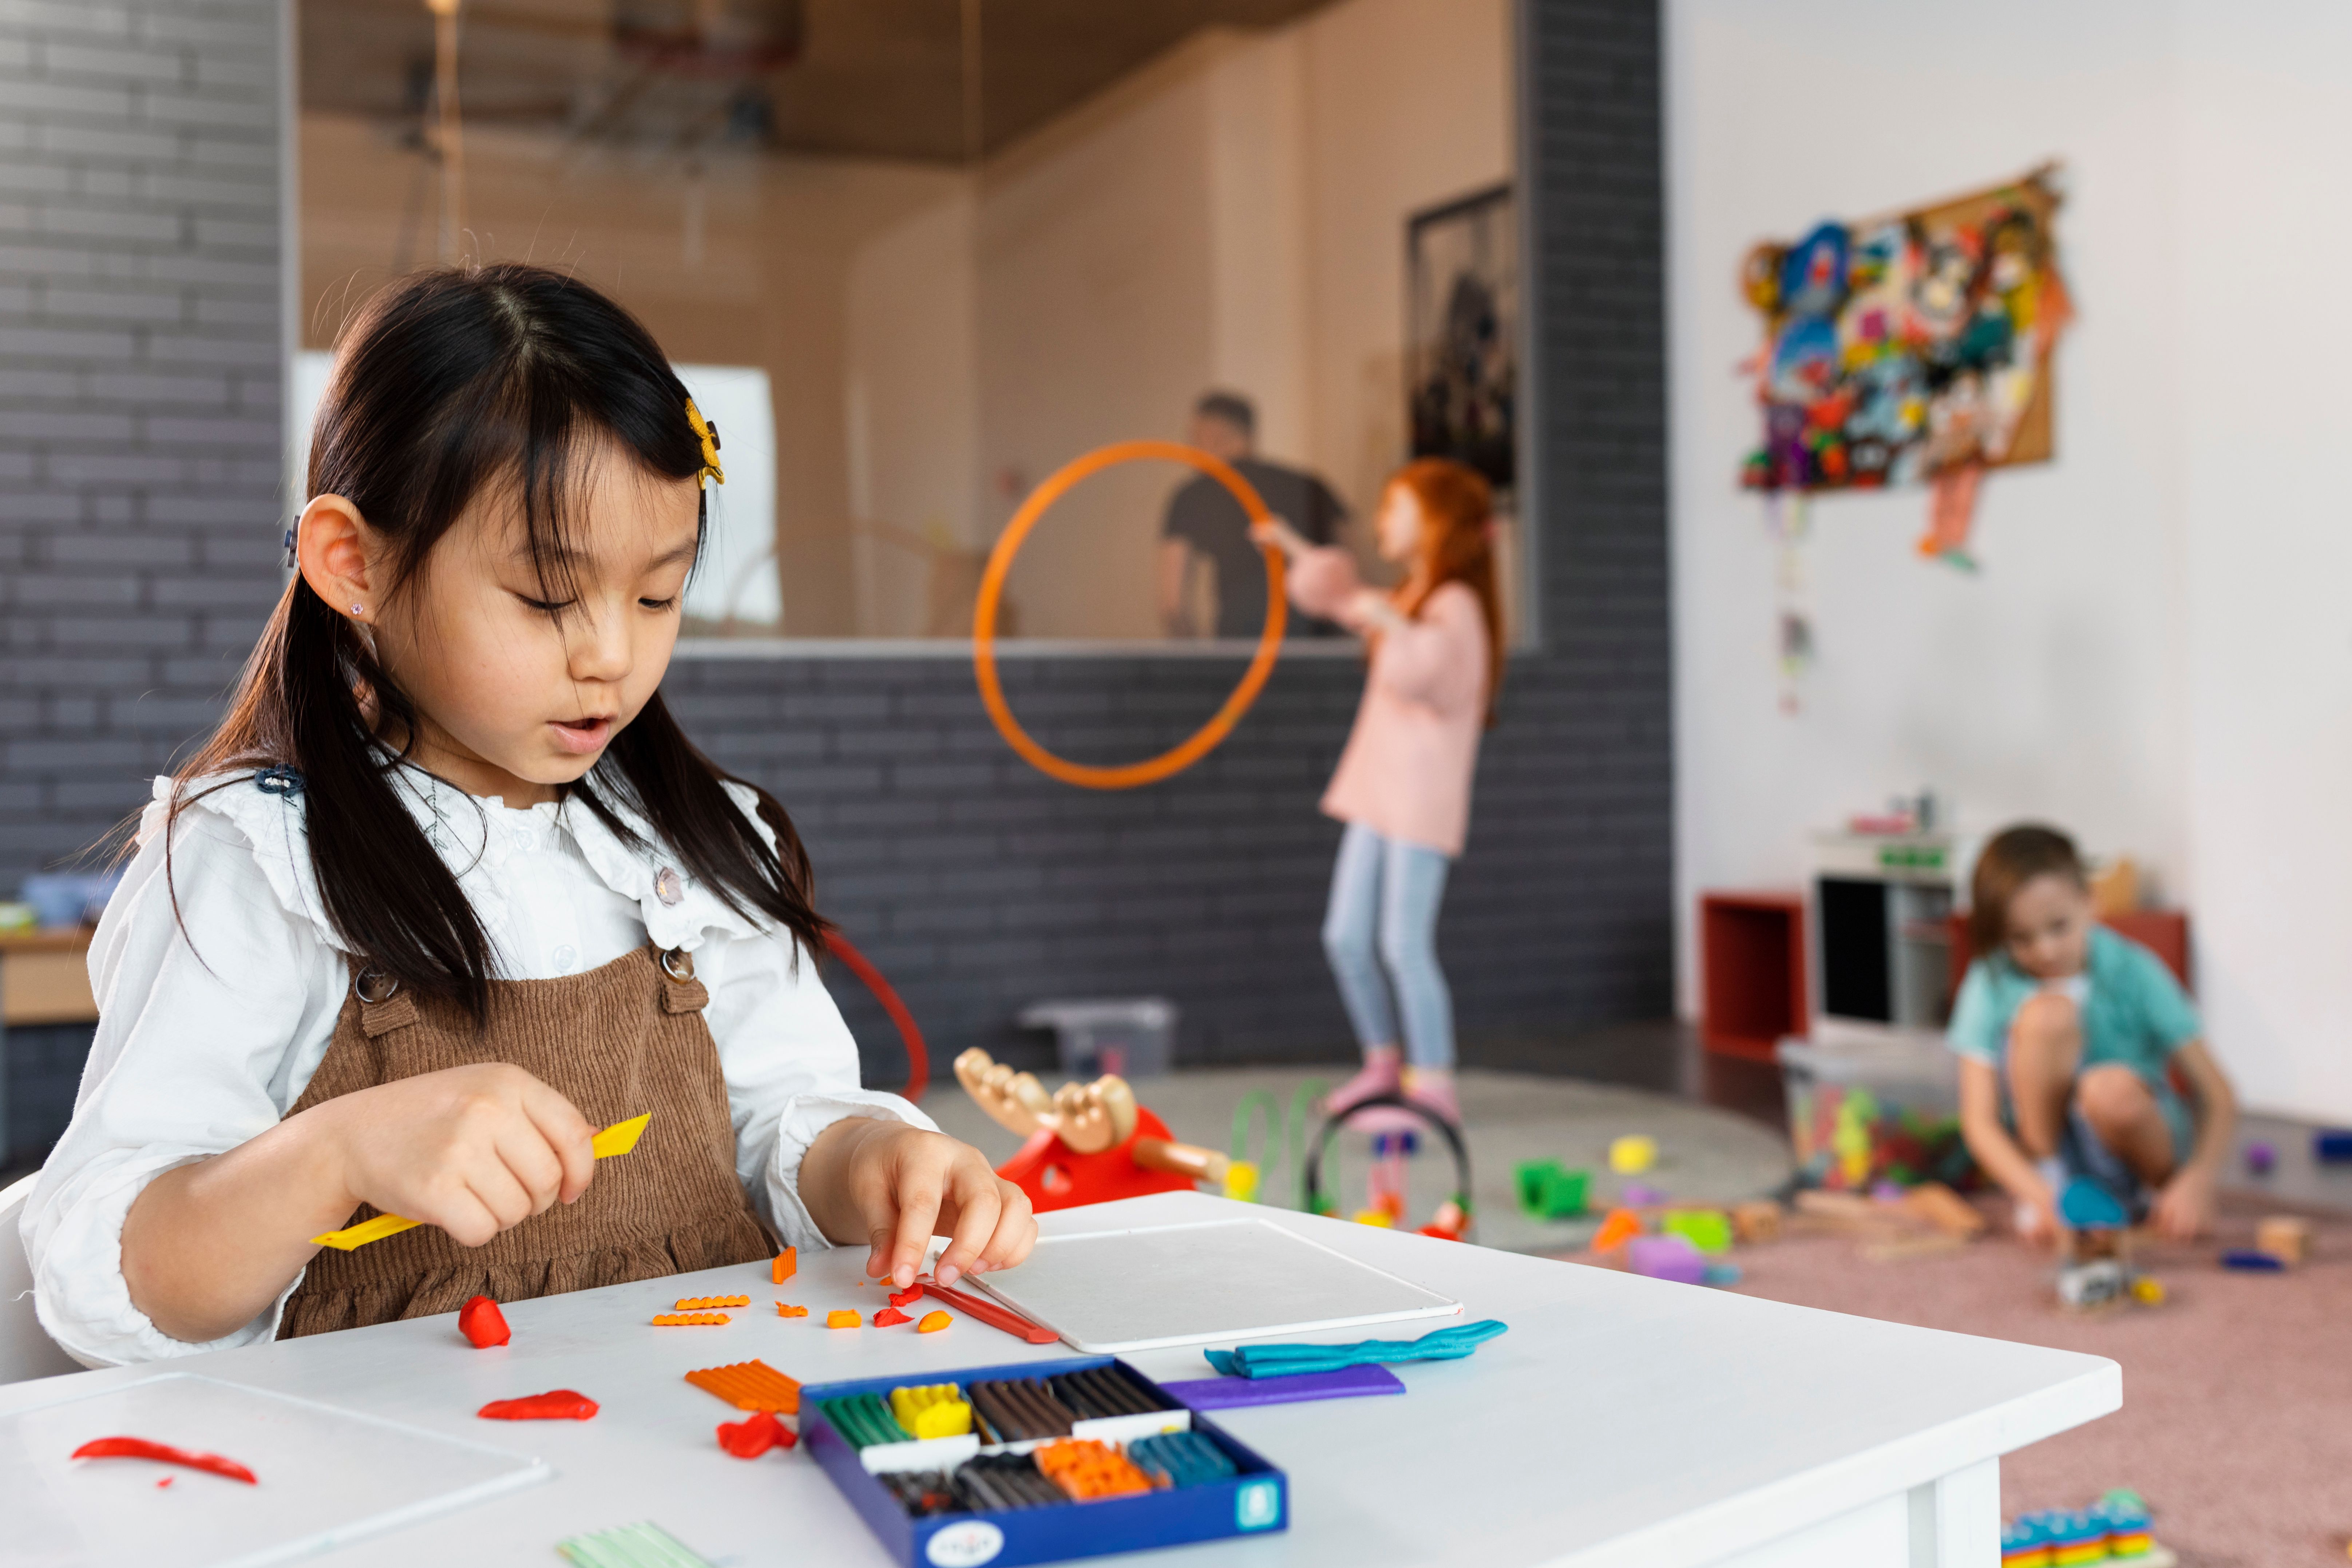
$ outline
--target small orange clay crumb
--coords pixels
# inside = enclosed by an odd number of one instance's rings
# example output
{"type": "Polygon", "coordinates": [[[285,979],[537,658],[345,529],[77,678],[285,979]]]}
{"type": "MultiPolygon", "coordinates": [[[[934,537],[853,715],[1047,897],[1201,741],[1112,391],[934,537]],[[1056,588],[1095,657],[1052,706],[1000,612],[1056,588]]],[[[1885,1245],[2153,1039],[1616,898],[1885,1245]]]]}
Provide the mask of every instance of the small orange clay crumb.
{"type": "Polygon", "coordinates": [[[656,1315],[651,1321],[652,1326],[679,1326],[726,1325],[731,1321],[728,1314],[721,1312],[691,1312],[656,1315]]]}
{"type": "Polygon", "coordinates": [[[749,1296],[718,1296],[681,1299],[675,1303],[676,1310],[685,1311],[725,1308],[737,1308],[747,1307],[751,1301],[749,1296]]]}
{"type": "Polygon", "coordinates": [[[794,1306],[779,1301],[775,1303],[778,1316],[785,1318],[803,1318],[809,1316],[809,1309],[804,1306],[794,1306]]]}
{"type": "Polygon", "coordinates": [[[841,1310],[829,1311],[824,1324],[827,1329],[846,1329],[862,1327],[862,1320],[860,1314],[855,1310],[841,1310]]]}
{"type": "Polygon", "coordinates": [[[796,1274],[796,1247],[787,1247],[774,1259],[772,1266],[772,1283],[782,1283],[796,1274]]]}
{"type": "Polygon", "coordinates": [[[918,1332],[926,1333],[941,1331],[950,1326],[953,1320],[950,1314],[943,1310],[934,1310],[923,1317],[918,1324],[918,1332]]]}

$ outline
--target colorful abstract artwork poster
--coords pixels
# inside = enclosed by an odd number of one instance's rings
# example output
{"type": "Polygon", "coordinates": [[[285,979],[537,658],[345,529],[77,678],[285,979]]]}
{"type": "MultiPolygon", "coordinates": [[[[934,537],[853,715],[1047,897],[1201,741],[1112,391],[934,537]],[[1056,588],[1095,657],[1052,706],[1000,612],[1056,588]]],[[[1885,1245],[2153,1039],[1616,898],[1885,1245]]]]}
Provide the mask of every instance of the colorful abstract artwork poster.
{"type": "Polygon", "coordinates": [[[2062,200],[2057,166],[2049,164],[2017,180],[1927,207],[1852,222],[1823,221],[1795,243],[1764,242],[1743,263],[1742,290],[1765,321],[1765,344],[1742,371],[1754,378],[1763,426],[1761,442],[1744,463],[1743,485],[1765,492],[1796,493],[1925,484],[1932,493],[1920,553],[1973,571],[1969,537],[1978,489],[1986,469],[2047,461],[2053,456],[2052,353],[2073,311],[2059,267],[2053,219],[2062,200]]]}

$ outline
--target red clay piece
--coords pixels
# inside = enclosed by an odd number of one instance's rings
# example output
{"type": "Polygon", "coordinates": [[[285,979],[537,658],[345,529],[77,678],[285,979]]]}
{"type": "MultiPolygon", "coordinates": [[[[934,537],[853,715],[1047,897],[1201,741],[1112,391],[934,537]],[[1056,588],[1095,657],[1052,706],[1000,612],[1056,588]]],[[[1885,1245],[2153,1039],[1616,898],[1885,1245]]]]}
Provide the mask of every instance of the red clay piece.
{"type": "Polygon", "coordinates": [[[911,1305],[923,1296],[923,1287],[919,1284],[914,1284],[903,1290],[893,1293],[889,1298],[890,1307],[902,1310],[911,1305]]]}
{"type": "Polygon", "coordinates": [[[894,1307],[887,1307],[876,1312],[872,1320],[873,1326],[883,1327],[903,1324],[913,1321],[908,1315],[894,1307]]]}
{"type": "Polygon", "coordinates": [[[739,1423],[721,1423],[716,1429],[719,1445],[730,1454],[739,1458],[749,1459],[759,1458],[772,1447],[790,1448],[797,1442],[796,1434],[781,1424],[772,1413],[761,1411],[739,1423]]]}
{"type": "Polygon", "coordinates": [[[175,1478],[168,1475],[158,1479],[155,1484],[158,1490],[171,1486],[175,1478]]]}
{"type": "Polygon", "coordinates": [[[136,1458],[179,1465],[248,1484],[257,1484],[257,1477],[246,1466],[220,1456],[187,1450],[145,1439],[128,1436],[111,1436],[89,1440],[72,1452],[72,1458],[136,1458]]]}
{"type": "Polygon", "coordinates": [[[572,1419],[586,1420],[595,1415],[600,1408],[596,1402],[574,1391],[556,1390],[539,1394],[490,1402],[477,1411],[481,1418],[509,1420],[572,1419]]]}
{"type": "Polygon", "coordinates": [[[487,1295],[478,1295],[468,1299],[458,1313],[458,1327],[467,1341],[478,1350],[508,1344],[510,1340],[510,1330],[497,1301],[487,1295]]]}

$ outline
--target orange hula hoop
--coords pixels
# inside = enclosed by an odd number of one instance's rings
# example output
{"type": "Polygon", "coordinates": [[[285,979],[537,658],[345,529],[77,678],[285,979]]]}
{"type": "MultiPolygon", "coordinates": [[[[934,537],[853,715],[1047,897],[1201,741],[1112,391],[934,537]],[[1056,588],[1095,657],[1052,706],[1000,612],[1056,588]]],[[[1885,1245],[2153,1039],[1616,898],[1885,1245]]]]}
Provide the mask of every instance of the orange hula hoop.
{"type": "Polygon", "coordinates": [[[1228,700],[1200,730],[1169,752],[1141,762],[1114,767],[1075,763],[1055,754],[1029,736],[1013,715],[999,679],[994,647],[995,626],[1003,593],[1016,551],[1046,510],[1080,481],[1106,468],[1129,460],[1156,459],[1184,463],[1218,480],[1237,499],[1254,525],[1272,517],[1255,488],[1232,467],[1209,453],[1183,444],[1152,439],[1113,443],[1078,458],[1050,476],[1027,498],[994,545],[982,580],[975,608],[973,655],[976,679],[983,703],[997,730],[1018,754],[1045,774],[1076,786],[1104,790],[1134,788],[1163,780],[1198,761],[1228,735],[1262,690],[1279,655],[1286,620],[1284,558],[1278,547],[1261,545],[1269,584],[1268,609],[1255,655],[1228,700]]]}

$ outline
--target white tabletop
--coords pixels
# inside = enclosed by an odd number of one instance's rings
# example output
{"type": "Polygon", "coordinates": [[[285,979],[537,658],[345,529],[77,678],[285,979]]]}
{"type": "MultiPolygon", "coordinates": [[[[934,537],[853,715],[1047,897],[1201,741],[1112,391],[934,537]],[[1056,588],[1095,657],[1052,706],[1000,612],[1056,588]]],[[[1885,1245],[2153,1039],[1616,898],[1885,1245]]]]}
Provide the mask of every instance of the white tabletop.
{"type": "MultiPolygon", "coordinates": [[[[1470,1318],[1500,1318],[1510,1330],[1465,1361],[1401,1365],[1406,1395],[1222,1412],[1213,1417],[1290,1475],[1292,1525],[1286,1533],[1170,1551],[1155,1562],[1374,1566],[1460,1560],[1472,1542],[1482,1564],[1696,1565],[1884,1498],[2117,1409],[2120,1368],[2103,1358],[1859,1319],[1192,1194],[1171,1194],[1042,1216],[1055,1233],[1258,1214],[1465,1302],[1470,1318]]],[[[686,1370],[759,1357],[804,1383],[1055,1359],[1071,1352],[1028,1345],[962,1317],[945,1333],[822,1328],[827,1308],[884,1306],[884,1288],[859,1286],[862,1247],[803,1256],[796,1279],[774,1288],[762,1263],[508,1305],[511,1345],[474,1352],[446,1315],[187,1359],[174,1366],[542,1456],[556,1479],[343,1549],[336,1563],[551,1563],[560,1539],[649,1518],[718,1564],[883,1564],[881,1547],[804,1453],[736,1461],[715,1446],[715,1425],[739,1416],[680,1376],[686,1370]],[[562,1387],[584,1391],[604,1406],[594,1420],[509,1426],[473,1415],[485,1401],[562,1387]],[[646,1321],[684,1295],[749,1293],[754,1306],[723,1329],[654,1329],[646,1321]],[[776,1297],[810,1307],[808,1319],[778,1319],[776,1297]]],[[[0,1387],[1,1413],[149,1375],[155,1368],[126,1368],[0,1387]]],[[[1126,1359],[1161,1381],[1211,1375],[1197,1348],[1139,1352],[1126,1359]]],[[[1411,1337],[1435,1323],[1302,1338],[1411,1337]]]]}

